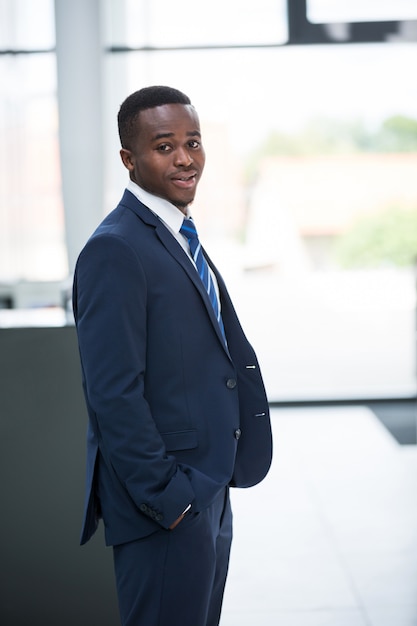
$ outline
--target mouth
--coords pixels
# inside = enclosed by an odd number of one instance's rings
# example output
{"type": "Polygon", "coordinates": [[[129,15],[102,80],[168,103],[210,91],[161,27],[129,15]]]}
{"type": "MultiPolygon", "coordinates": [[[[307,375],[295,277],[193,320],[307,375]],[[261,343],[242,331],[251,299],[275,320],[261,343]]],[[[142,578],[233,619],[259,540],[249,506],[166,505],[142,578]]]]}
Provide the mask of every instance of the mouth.
{"type": "Polygon", "coordinates": [[[197,171],[192,172],[184,173],[176,175],[171,178],[173,184],[177,187],[183,189],[190,189],[195,187],[197,183],[197,171]]]}

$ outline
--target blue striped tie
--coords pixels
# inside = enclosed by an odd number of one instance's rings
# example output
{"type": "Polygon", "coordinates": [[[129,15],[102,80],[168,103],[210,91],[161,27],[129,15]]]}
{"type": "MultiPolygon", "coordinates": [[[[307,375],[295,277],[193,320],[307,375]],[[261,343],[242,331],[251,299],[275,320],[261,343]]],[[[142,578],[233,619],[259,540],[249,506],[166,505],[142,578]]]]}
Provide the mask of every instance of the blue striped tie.
{"type": "Polygon", "coordinates": [[[180,232],[186,237],[189,243],[191,254],[196,265],[200,277],[205,287],[212,305],[222,333],[224,340],[225,338],[225,333],[220,310],[216,291],[208,265],[203,253],[196,229],[196,228],[192,219],[184,219],[180,232]]]}

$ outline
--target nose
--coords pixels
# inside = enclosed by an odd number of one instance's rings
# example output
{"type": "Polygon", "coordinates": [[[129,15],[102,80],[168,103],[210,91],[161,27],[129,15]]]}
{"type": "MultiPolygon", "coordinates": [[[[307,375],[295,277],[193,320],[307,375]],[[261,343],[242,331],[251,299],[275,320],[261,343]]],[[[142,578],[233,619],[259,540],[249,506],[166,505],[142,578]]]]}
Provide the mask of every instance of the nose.
{"type": "Polygon", "coordinates": [[[175,155],[175,165],[177,166],[181,166],[186,167],[190,166],[193,161],[193,159],[189,151],[184,147],[181,147],[176,150],[175,155]]]}

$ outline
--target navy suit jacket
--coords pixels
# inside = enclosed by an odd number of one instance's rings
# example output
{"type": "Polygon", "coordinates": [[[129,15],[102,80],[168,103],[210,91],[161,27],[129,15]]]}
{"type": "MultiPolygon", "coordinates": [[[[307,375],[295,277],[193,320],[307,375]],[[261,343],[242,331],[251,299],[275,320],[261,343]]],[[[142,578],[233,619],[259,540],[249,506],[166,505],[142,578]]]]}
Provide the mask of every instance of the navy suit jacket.
{"type": "Polygon", "coordinates": [[[78,259],[74,278],[73,301],[81,361],[84,392],[89,415],[85,513],[80,543],[85,543],[96,530],[100,517],[104,520],[106,544],[115,545],[143,537],[162,527],[167,529],[191,502],[194,512],[207,507],[224,486],[248,487],[261,481],[268,471],[272,456],[271,429],[267,399],[256,356],[241,327],[221,276],[208,258],[218,280],[223,318],[228,347],[223,340],[204,286],[186,253],[162,222],[127,189],[120,204],[107,216],[88,241],[78,259]]]}

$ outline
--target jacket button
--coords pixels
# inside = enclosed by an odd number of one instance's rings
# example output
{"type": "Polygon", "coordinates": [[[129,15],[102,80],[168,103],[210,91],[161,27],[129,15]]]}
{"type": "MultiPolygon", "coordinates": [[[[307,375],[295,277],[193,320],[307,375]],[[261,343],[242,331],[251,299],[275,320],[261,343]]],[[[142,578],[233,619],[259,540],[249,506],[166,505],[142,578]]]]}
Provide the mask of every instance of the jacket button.
{"type": "Polygon", "coordinates": [[[236,380],[231,378],[227,380],[226,385],[228,389],[234,389],[236,386],[236,380]]]}
{"type": "Polygon", "coordinates": [[[144,503],[142,503],[139,508],[141,512],[146,513],[148,513],[148,506],[144,503]]]}
{"type": "Polygon", "coordinates": [[[241,429],[239,428],[234,431],[234,435],[237,441],[240,438],[241,434],[241,429]]]}

